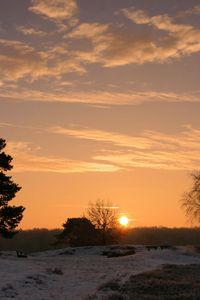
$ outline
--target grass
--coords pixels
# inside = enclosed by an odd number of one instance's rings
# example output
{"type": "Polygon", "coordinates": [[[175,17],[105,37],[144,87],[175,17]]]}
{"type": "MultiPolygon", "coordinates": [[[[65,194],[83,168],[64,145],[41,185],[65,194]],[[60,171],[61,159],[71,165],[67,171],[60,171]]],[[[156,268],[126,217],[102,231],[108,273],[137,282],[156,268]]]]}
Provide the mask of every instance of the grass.
{"type": "Polygon", "coordinates": [[[98,291],[97,294],[87,299],[110,300],[116,299],[123,300],[200,300],[200,265],[164,265],[163,268],[152,271],[130,276],[130,277],[124,284],[120,284],[118,281],[114,280],[107,283],[101,286],[98,291]]]}

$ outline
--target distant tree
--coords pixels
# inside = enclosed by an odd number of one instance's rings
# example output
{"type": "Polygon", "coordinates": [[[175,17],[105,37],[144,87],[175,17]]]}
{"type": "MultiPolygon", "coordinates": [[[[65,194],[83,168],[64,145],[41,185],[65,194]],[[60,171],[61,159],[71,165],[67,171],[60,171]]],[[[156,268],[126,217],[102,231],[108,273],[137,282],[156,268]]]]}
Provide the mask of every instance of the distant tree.
{"type": "Polygon", "coordinates": [[[182,208],[184,209],[186,215],[190,220],[191,221],[198,221],[196,222],[200,223],[200,171],[195,171],[197,172],[193,172],[191,175],[193,182],[190,190],[189,191],[184,193],[182,198],[181,200],[182,204],[182,208]]]}
{"type": "Polygon", "coordinates": [[[116,242],[117,236],[117,229],[116,231],[118,216],[118,212],[114,206],[108,201],[107,201],[99,199],[95,202],[90,202],[89,205],[87,212],[88,218],[97,229],[101,232],[102,242],[104,244],[115,242],[116,242]]]}
{"type": "Polygon", "coordinates": [[[63,225],[64,228],[62,232],[58,235],[57,234],[58,243],[65,243],[70,245],[71,246],[89,246],[98,244],[99,236],[98,230],[96,230],[94,225],[87,218],[83,217],[81,218],[68,218],[66,222],[63,225]]]}
{"type": "Polygon", "coordinates": [[[17,227],[23,216],[23,212],[25,208],[22,206],[10,206],[9,203],[15,196],[16,194],[21,188],[18,184],[14,183],[11,179],[11,176],[8,176],[4,173],[12,169],[11,160],[12,162],[12,157],[2,152],[6,145],[6,141],[0,138],[0,235],[4,237],[9,238],[13,237],[16,232],[15,228],[17,227]]]}

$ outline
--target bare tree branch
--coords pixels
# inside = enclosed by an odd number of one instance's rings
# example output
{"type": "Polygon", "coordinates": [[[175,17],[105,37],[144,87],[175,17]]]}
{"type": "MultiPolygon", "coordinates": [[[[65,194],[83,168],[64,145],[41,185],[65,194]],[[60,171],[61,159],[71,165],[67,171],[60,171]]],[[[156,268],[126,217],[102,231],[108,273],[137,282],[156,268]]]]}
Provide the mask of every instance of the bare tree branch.
{"type": "Polygon", "coordinates": [[[200,222],[200,171],[195,171],[197,172],[193,172],[191,175],[193,182],[192,186],[190,190],[190,191],[184,193],[181,200],[181,206],[183,209],[188,219],[192,222],[197,221],[199,224],[200,222]]]}

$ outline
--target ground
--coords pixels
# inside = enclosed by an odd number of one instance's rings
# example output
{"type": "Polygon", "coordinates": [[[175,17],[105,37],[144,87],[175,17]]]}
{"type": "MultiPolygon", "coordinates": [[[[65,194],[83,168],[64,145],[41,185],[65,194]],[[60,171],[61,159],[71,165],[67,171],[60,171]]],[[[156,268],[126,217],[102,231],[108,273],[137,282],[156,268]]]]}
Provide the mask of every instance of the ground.
{"type": "Polygon", "coordinates": [[[199,283],[198,279],[200,274],[199,268],[200,260],[200,255],[184,247],[168,249],[151,249],[149,252],[144,246],[135,246],[135,253],[127,256],[121,256],[130,251],[130,247],[125,246],[118,248],[114,247],[85,247],[73,249],[69,248],[32,254],[25,258],[18,258],[14,252],[2,252],[0,259],[1,268],[0,269],[0,300],[14,299],[23,300],[74,300],[97,299],[112,299],[116,300],[125,299],[137,300],[150,299],[157,300],[180,299],[195,300],[200,299],[199,296],[194,296],[199,293],[199,283]],[[187,289],[192,287],[191,284],[195,284],[192,289],[194,292],[190,298],[178,298],[179,291],[178,288],[185,289],[189,293],[187,289]],[[165,289],[171,293],[172,298],[164,298],[165,289]],[[108,257],[102,253],[107,254],[113,251],[115,257],[108,257]],[[180,281],[179,287],[173,285],[173,280],[178,283],[180,281]],[[167,286],[163,291],[164,282],[167,286]],[[182,266],[181,272],[178,266],[182,266]],[[179,277],[181,273],[184,277],[179,277]]]}

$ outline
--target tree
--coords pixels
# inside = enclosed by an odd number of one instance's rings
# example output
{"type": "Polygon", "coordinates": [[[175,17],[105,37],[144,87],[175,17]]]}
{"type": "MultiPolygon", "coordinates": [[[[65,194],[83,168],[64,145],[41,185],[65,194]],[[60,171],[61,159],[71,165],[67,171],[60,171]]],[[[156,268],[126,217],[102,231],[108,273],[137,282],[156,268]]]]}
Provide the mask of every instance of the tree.
{"type": "Polygon", "coordinates": [[[118,212],[114,206],[108,201],[102,200],[100,199],[93,203],[91,202],[90,201],[88,211],[87,209],[88,218],[97,229],[100,230],[102,238],[102,243],[105,244],[113,242],[115,242],[116,238],[116,228],[118,217],[118,212]]]}
{"type": "Polygon", "coordinates": [[[4,173],[12,169],[11,160],[12,162],[12,157],[6,154],[2,151],[6,146],[6,141],[0,138],[0,235],[9,238],[13,237],[16,232],[15,228],[17,227],[23,216],[23,212],[25,208],[22,206],[10,206],[9,203],[15,196],[16,194],[21,188],[18,184],[14,183],[11,179],[11,176],[8,176],[4,173]]]}
{"type": "Polygon", "coordinates": [[[66,243],[70,245],[71,246],[89,246],[98,244],[98,239],[99,241],[98,234],[99,236],[98,230],[96,230],[94,225],[87,218],[83,217],[81,218],[68,218],[66,222],[63,225],[64,229],[57,237],[58,241],[57,244],[60,243],[66,243]]]}
{"type": "Polygon", "coordinates": [[[193,182],[192,186],[190,190],[190,191],[184,193],[182,198],[181,200],[182,204],[182,208],[183,208],[187,217],[192,221],[194,221],[194,220],[200,223],[200,171],[195,171],[197,172],[193,172],[191,175],[193,182]]]}

